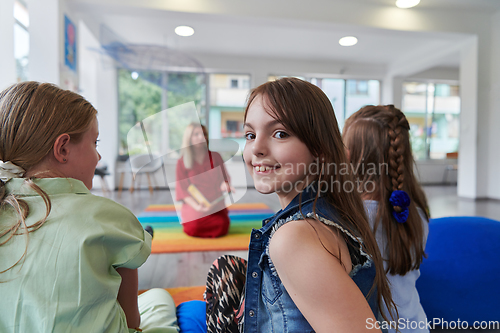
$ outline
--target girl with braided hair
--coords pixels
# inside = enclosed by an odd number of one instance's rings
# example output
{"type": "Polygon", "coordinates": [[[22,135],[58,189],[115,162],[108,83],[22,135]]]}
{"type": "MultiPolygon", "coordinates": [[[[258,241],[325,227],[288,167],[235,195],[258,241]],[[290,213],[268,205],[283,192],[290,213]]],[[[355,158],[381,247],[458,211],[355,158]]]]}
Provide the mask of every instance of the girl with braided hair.
{"type": "MultiPolygon", "coordinates": [[[[425,327],[426,319],[415,284],[420,274],[419,267],[425,255],[424,251],[428,233],[429,212],[425,195],[413,172],[414,163],[409,136],[409,124],[404,114],[392,105],[365,106],[348,118],[343,129],[343,138],[352,171],[357,179],[358,191],[362,196],[367,214],[381,252],[400,320],[399,328],[401,332],[414,332],[407,323],[417,322],[418,332],[429,332],[425,327]]],[[[395,332],[394,326],[390,331],[395,332]]]]}

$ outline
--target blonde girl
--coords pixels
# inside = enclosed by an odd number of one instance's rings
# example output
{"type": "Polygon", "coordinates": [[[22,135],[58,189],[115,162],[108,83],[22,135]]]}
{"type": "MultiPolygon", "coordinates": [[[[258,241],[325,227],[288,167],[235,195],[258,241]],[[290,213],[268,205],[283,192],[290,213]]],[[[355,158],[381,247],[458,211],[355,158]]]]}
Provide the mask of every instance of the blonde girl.
{"type": "Polygon", "coordinates": [[[149,257],[151,239],[131,212],[113,201],[90,194],[95,168],[101,157],[97,151],[98,126],[95,108],[80,95],[46,83],[24,82],[10,87],[0,93],[0,291],[2,298],[0,305],[0,332],[134,332],[158,327],[161,332],[177,332],[173,301],[166,291],[154,290],[137,299],[138,280],[137,269],[149,257]],[[167,317],[161,322],[155,321],[155,316],[161,312],[167,317]],[[151,311],[155,306],[160,307],[156,314],[151,311]]]}
{"type": "MultiPolygon", "coordinates": [[[[414,162],[410,143],[409,124],[404,114],[392,105],[365,106],[346,120],[343,136],[352,168],[356,176],[359,191],[362,196],[369,220],[382,255],[390,284],[394,301],[403,323],[411,322],[412,327],[420,327],[419,332],[428,332],[425,325],[427,321],[425,313],[420,303],[416,283],[420,274],[419,267],[425,255],[424,251],[428,233],[429,212],[425,195],[413,172],[414,162]]],[[[408,325],[399,325],[400,332],[414,332],[408,325]]],[[[388,330],[395,333],[396,325],[388,330]]]]}
{"type": "Polygon", "coordinates": [[[210,151],[208,147],[208,132],[205,126],[195,123],[190,123],[184,133],[182,147],[182,157],[177,161],[176,170],[176,200],[183,202],[181,210],[181,217],[183,229],[186,234],[195,237],[212,238],[226,235],[229,231],[230,221],[228,211],[223,200],[220,199],[225,191],[230,191],[230,178],[224,166],[224,161],[219,153],[210,151]],[[212,205],[207,205],[197,201],[190,190],[190,186],[196,188],[209,203],[219,200],[218,202],[212,205]]]}

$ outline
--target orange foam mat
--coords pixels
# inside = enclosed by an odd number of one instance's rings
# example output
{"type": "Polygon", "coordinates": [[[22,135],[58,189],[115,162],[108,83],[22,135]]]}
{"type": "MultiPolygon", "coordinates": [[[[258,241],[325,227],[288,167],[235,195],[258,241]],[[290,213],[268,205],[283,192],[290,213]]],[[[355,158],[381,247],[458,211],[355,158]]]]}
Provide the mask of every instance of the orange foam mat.
{"type": "MultiPolygon", "coordinates": [[[[169,292],[172,297],[174,301],[176,306],[184,302],[188,301],[197,300],[204,301],[203,296],[205,290],[205,286],[194,286],[192,287],[186,287],[168,288],[164,288],[169,292]]],[[[146,291],[148,290],[140,290],[139,295],[146,291]]]]}
{"type": "Polygon", "coordinates": [[[184,234],[175,234],[174,233],[167,235],[166,239],[157,239],[153,238],[152,253],[172,253],[185,252],[208,251],[244,250],[248,250],[248,245],[250,241],[250,233],[244,234],[231,234],[218,238],[203,238],[191,237],[184,234]]]}

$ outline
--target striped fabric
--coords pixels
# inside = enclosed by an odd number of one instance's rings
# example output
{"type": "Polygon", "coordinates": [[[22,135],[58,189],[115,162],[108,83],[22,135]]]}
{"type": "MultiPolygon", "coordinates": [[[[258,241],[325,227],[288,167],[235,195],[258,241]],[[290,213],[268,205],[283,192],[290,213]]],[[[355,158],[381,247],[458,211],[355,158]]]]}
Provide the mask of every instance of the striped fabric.
{"type": "Polygon", "coordinates": [[[145,226],[150,224],[154,229],[154,235],[152,247],[152,253],[171,253],[182,252],[205,251],[247,250],[250,238],[252,228],[260,228],[263,219],[267,218],[275,214],[268,206],[263,203],[236,203],[228,207],[231,223],[228,235],[218,238],[200,238],[187,236],[183,231],[174,205],[151,205],[147,207],[145,211],[138,216],[139,221],[145,226]]]}
{"type": "Polygon", "coordinates": [[[240,320],[243,320],[244,304],[244,293],[246,277],[247,263],[245,259],[230,255],[224,255],[215,260],[208,273],[206,290],[205,294],[207,331],[209,333],[239,333],[240,320]]]}

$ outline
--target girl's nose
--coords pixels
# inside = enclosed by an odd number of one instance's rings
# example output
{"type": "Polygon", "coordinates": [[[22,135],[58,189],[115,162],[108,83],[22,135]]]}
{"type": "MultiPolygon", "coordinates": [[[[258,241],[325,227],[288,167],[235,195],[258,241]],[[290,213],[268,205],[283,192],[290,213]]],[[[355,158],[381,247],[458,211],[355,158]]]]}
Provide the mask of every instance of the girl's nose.
{"type": "Polygon", "coordinates": [[[252,148],[252,153],[257,156],[263,156],[267,155],[267,151],[268,149],[266,141],[263,139],[256,138],[254,141],[252,148]]]}

